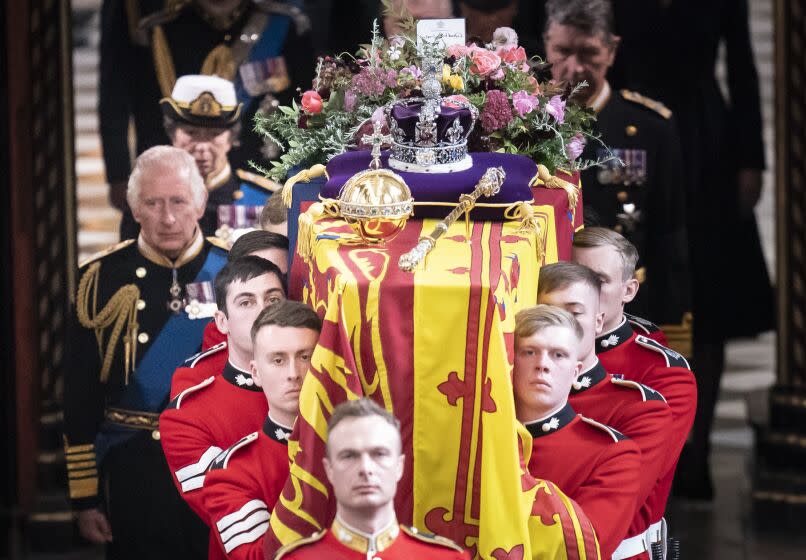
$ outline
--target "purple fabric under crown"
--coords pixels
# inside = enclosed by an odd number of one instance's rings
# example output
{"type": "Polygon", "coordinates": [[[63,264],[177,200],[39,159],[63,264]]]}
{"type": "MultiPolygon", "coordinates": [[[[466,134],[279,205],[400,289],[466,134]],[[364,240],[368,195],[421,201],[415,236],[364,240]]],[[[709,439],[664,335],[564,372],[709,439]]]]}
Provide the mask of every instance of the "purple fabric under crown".
{"type": "MultiPolygon", "coordinates": [[[[489,167],[502,166],[506,174],[506,178],[498,194],[489,198],[480,198],[471,214],[474,219],[491,220],[503,220],[505,209],[517,202],[531,202],[533,198],[529,184],[538,172],[534,161],[525,156],[501,153],[484,152],[472,154],[473,165],[470,169],[446,173],[436,176],[432,174],[401,171],[395,171],[407,184],[414,199],[414,217],[419,219],[428,218],[444,218],[450,211],[450,205],[457,204],[461,195],[472,192],[480,178],[489,167]]],[[[344,184],[354,175],[368,168],[371,160],[370,151],[350,151],[335,157],[326,165],[329,179],[320,192],[320,198],[337,199],[344,184]]],[[[381,167],[388,168],[389,152],[382,152],[381,167]]]]}

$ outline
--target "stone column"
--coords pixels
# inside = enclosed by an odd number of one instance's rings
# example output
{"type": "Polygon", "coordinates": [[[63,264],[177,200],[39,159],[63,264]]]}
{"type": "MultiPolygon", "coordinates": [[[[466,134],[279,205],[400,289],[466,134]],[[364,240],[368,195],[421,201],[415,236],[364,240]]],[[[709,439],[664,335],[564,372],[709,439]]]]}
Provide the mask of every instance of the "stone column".
{"type": "Polygon", "coordinates": [[[756,431],[757,442],[752,495],[754,517],[759,524],[780,528],[795,527],[806,517],[806,8],[801,0],[775,0],[775,60],[776,178],[776,227],[778,330],[776,383],[769,395],[769,421],[756,431]]]}

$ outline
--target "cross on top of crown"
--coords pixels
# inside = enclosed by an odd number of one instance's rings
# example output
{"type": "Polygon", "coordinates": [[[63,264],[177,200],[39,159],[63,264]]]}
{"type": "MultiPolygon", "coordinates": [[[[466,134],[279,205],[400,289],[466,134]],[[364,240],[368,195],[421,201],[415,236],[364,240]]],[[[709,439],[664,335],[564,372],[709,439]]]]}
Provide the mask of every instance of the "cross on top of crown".
{"type": "Polygon", "coordinates": [[[362,138],[363,143],[372,145],[372,149],[371,154],[373,159],[371,164],[372,168],[377,169],[380,167],[381,146],[384,144],[391,144],[393,139],[391,135],[382,133],[383,125],[380,120],[375,120],[373,123],[373,133],[364,135],[362,138]]]}

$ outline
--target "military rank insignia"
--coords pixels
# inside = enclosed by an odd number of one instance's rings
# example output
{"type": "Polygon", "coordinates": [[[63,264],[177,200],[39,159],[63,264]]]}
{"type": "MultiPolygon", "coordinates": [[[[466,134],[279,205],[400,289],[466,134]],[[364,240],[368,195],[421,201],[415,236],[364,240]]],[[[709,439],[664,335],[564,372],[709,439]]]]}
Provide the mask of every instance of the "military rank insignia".
{"type": "Polygon", "coordinates": [[[186,285],[187,301],[185,307],[185,311],[190,319],[212,318],[217,308],[213,285],[211,281],[203,281],[205,282],[190,283],[186,285]]]}
{"type": "MultiPolygon", "coordinates": [[[[610,151],[617,159],[612,159],[603,164],[597,175],[598,182],[603,185],[641,186],[646,182],[647,174],[647,157],[646,150],[640,149],[628,149],[614,148],[610,151]],[[623,167],[619,161],[624,163],[623,167]]],[[[597,159],[604,160],[612,156],[603,147],[597,150],[597,159]]]]}
{"type": "Polygon", "coordinates": [[[225,242],[230,246],[242,235],[257,228],[259,217],[263,207],[259,206],[233,205],[222,205],[217,208],[218,228],[215,233],[218,238],[225,242]]]}

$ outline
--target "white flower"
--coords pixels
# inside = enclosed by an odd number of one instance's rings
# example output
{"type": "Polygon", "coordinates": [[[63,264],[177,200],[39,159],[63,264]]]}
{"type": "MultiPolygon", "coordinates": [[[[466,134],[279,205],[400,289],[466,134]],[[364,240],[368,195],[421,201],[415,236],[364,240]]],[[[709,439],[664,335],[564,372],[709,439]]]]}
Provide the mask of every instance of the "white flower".
{"type": "Polygon", "coordinates": [[[242,374],[238,374],[235,378],[236,383],[240,386],[247,385],[247,386],[251,386],[254,384],[254,380],[250,377],[246,377],[246,376],[242,374]]]}
{"type": "Polygon", "coordinates": [[[506,48],[518,46],[518,36],[514,29],[507,27],[498,27],[493,34],[493,45],[496,47],[501,47],[506,48]]]}
{"type": "Polygon", "coordinates": [[[399,48],[395,47],[391,47],[389,50],[389,56],[390,60],[395,61],[399,59],[401,55],[401,51],[399,48]]]}

